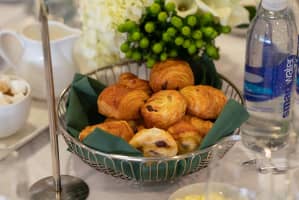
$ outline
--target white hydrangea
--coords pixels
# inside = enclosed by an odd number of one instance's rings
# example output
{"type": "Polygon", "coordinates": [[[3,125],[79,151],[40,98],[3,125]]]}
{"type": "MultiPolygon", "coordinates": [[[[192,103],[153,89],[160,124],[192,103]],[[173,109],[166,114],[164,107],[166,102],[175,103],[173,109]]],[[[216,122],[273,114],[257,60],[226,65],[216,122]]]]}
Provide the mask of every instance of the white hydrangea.
{"type": "Polygon", "coordinates": [[[88,62],[87,65],[92,68],[96,68],[121,61],[124,57],[119,50],[119,46],[125,39],[123,35],[117,32],[117,26],[122,23],[127,19],[138,21],[142,14],[144,8],[152,3],[152,0],[80,0],[79,2],[82,25],[82,35],[80,41],[81,52],[88,62]]]}

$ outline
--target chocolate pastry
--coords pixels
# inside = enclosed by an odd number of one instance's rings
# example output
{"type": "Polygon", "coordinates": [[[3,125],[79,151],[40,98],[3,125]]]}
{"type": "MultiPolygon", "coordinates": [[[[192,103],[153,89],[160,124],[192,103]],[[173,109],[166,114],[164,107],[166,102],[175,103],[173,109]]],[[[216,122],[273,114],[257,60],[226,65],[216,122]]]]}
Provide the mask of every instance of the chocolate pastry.
{"type": "Polygon", "coordinates": [[[177,154],[178,150],[176,142],[168,132],[164,130],[156,128],[151,128],[153,129],[144,129],[140,131],[130,140],[129,144],[131,145],[142,152],[145,157],[161,157],[174,156],[177,154]]]}
{"type": "Polygon", "coordinates": [[[161,90],[179,90],[185,87],[190,85],[194,85],[194,76],[192,71],[191,68],[187,62],[180,60],[176,60],[168,59],[168,60],[161,62],[156,63],[153,67],[151,71],[150,78],[150,83],[149,83],[151,87],[154,92],[157,92],[161,90]]]}
{"type": "Polygon", "coordinates": [[[180,90],[181,94],[184,96],[187,101],[188,106],[187,107],[187,113],[193,115],[202,119],[215,119],[218,117],[227,101],[227,99],[225,95],[222,91],[217,89],[210,86],[200,85],[196,86],[188,86],[180,90]]]}
{"type": "Polygon", "coordinates": [[[185,115],[187,104],[184,98],[178,91],[172,90],[164,90],[156,93],[150,98],[147,101],[141,108],[141,113],[143,117],[145,124],[146,128],[150,128],[155,127],[165,129],[167,129],[169,126],[178,121],[185,115]]]}
{"type": "Polygon", "coordinates": [[[107,87],[103,90],[99,96],[97,101],[98,107],[98,112],[103,115],[107,117],[122,120],[134,120],[140,118],[140,109],[144,104],[149,97],[145,91],[141,90],[131,89],[119,84],[118,84],[107,87]]]}
{"type": "Polygon", "coordinates": [[[90,126],[88,126],[81,131],[79,135],[79,140],[82,141],[97,128],[104,130],[106,132],[116,136],[120,137],[128,142],[130,141],[134,134],[132,129],[127,122],[122,120],[117,120],[119,121],[109,121],[94,125],[90,126]]]}
{"type": "Polygon", "coordinates": [[[144,91],[149,95],[153,94],[152,93],[151,87],[149,85],[149,81],[143,80],[144,79],[139,79],[137,76],[132,73],[128,72],[124,73],[122,73],[119,78],[119,82],[118,83],[127,87],[127,88],[134,89],[139,89],[144,91]]]}
{"type": "Polygon", "coordinates": [[[193,116],[186,115],[181,120],[169,127],[167,131],[171,134],[176,141],[178,145],[179,153],[182,154],[194,151],[199,145],[202,140],[202,139],[209,131],[212,127],[213,123],[209,121],[205,121],[193,116]]]}

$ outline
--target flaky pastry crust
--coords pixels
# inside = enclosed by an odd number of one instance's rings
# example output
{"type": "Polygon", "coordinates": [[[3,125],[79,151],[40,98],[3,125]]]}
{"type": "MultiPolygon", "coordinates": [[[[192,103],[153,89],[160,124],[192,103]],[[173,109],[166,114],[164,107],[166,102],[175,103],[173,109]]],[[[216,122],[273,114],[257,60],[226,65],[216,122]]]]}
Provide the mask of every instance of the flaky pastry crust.
{"type": "Polygon", "coordinates": [[[179,90],[185,87],[190,85],[194,85],[194,76],[192,71],[191,68],[187,62],[180,60],[174,60],[170,59],[165,61],[156,63],[153,67],[151,71],[150,78],[150,85],[153,91],[157,92],[161,90],[179,90]]]}

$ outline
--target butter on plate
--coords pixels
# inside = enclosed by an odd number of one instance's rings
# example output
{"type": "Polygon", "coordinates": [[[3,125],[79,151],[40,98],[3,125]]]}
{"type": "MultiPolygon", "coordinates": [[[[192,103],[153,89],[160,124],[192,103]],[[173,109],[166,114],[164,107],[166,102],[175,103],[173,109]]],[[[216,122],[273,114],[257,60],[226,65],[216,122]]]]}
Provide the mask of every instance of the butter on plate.
{"type": "Polygon", "coordinates": [[[221,195],[217,194],[211,194],[210,196],[206,198],[205,195],[188,195],[182,198],[178,198],[175,200],[211,200],[209,199],[214,200],[232,200],[227,198],[226,198],[221,195]]]}

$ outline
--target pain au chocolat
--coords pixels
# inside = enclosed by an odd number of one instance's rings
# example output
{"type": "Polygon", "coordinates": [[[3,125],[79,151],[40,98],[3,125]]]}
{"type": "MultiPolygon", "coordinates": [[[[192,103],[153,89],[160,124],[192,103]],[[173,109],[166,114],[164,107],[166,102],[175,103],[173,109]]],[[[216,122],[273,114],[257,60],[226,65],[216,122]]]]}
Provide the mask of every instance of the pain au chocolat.
{"type": "Polygon", "coordinates": [[[132,129],[129,124],[125,121],[121,120],[116,120],[112,121],[109,121],[94,125],[90,126],[88,126],[81,131],[79,135],[79,140],[82,141],[97,128],[101,129],[113,135],[120,137],[126,141],[129,142],[130,140],[134,135],[134,133],[132,129]]]}
{"type": "Polygon", "coordinates": [[[153,94],[141,108],[141,113],[144,120],[145,126],[146,128],[150,128],[155,127],[163,129],[167,129],[169,126],[178,121],[185,115],[187,104],[185,99],[178,91],[174,90],[163,90],[153,94]]]}
{"type": "Polygon", "coordinates": [[[144,91],[149,95],[153,94],[152,93],[151,86],[150,88],[149,81],[138,78],[137,76],[132,73],[128,72],[127,72],[120,74],[118,84],[120,84],[126,86],[127,88],[134,89],[139,89],[144,91]]]}
{"type": "Polygon", "coordinates": [[[127,88],[125,85],[115,84],[104,89],[99,96],[97,102],[98,108],[98,112],[103,115],[107,117],[116,119],[125,120],[132,120],[140,118],[140,109],[144,104],[149,97],[149,95],[143,90],[127,88]]]}
{"type": "Polygon", "coordinates": [[[188,115],[185,115],[181,120],[169,127],[167,131],[171,134],[176,141],[178,145],[179,154],[182,154],[194,151],[198,147],[201,142],[203,137],[207,134],[212,127],[213,123],[209,121],[202,120],[196,117],[188,115]]]}
{"type": "Polygon", "coordinates": [[[188,86],[180,90],[181,94],[184,96],[187,101],[188,106],[187,107],[187,113],[193,115],[202,119],[215,119],[218,117],[227,101],[227,99],[225,95],[222,91],[217,89],[210,86],[202,85],[199,85],[195,86],[188,86]]]}
{"type": "Polygon", "coordinates": [[[151,87],[154,92],[157,92],[161,90],[178,90],[190,85],[194,85],[194,76],[190,66],[187,62],[180,60],[174,60],[170,59],[168,60],[156,63],[153,67],[150,74],[150,81],[149,83],[151,87]]]}
{"type": "Polygon", "coordinates": [[[159,157],[174,156],[177,154],[178,150],[177,145],[175,141],[171,135],[166,131],[161,129],[156,128],[153,128],[149,129],[144,129],[140,131],[130,140],[129,144],[135,148],[141,151],[145,157],[159,157]]]}

